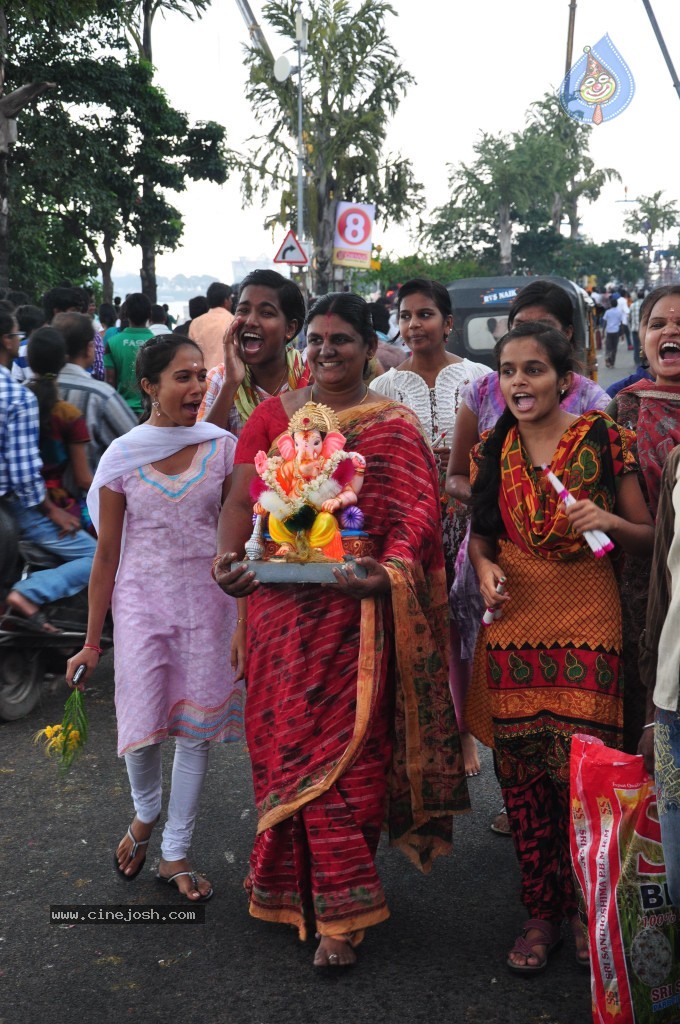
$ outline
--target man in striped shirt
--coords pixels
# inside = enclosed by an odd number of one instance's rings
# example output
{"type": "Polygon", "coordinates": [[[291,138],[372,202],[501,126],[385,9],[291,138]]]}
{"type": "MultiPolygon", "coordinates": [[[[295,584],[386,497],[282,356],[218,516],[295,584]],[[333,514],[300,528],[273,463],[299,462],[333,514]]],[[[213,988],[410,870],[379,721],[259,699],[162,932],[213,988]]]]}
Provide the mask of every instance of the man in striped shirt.
{"type": "Polygon", "coordinates": [[[78,408],[85,418],[90,438],[87,448],[90,469],[94,473],[102,455],[114,439],[126,433],[137,424],[137,419],[129,406],[113,387],[105,382],[94,379],[88,372],[94,357],[94,326],[90,317],[79,313],[70,312],[57,314],[51,325],[63,335],[69,360],[58,376],[57,384],[61,398],[78,408]]]}

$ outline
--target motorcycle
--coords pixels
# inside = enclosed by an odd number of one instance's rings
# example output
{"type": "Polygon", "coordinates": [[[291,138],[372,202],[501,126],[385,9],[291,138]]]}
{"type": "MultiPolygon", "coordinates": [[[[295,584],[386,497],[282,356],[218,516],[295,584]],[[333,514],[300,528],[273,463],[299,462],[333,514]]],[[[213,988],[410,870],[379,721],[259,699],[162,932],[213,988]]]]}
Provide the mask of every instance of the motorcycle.
{"type": "MultiPolygon", "coordinates": [[[[0,720],[13,721],[28,715],[35,707],[51,677],[64,673],[67,659],[82,647],[85,640],[88,614],[87,593],[85,588],[76,595],[42,606],[47,618],[58,629],[58,633],[36,633],[27,629],[20,616],[8,612],[0,617],[0,720]]],[[[46,550],[28,541],[20,539],[15,520],[9,511],[0,504],[0,591],[4,597],[18,580],[26,578],[34,572],[58,566],[61,562],[46,550]]],[[[101,642],[102,648],[112,645],[112,625],[108,619],[101,642]]]]}

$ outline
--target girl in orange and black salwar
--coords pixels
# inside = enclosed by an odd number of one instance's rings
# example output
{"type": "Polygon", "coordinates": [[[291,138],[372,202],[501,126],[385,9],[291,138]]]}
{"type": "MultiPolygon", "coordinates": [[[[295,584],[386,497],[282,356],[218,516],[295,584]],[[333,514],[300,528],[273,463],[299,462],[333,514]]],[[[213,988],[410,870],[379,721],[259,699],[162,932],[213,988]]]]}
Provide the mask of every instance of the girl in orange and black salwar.
{"type": "Polygon", "coordinates": [[[620,687],[621,613],[615,574],[608,556],[596,558],[582,537],[585,530],[602,529],[625,549],[648,548],[654,539],[629,448],[631,436],[598,410],[574,417],[560,409],[560,397],[570,378],[570,355],[558,333],[535,324],[514,329],[504,340],[499,356],[499,372],[507,407],[494,430],[484,436],[474,455],[480,469],[474,484],[471,554],[485,602],[503,612],[478,638],[467,716],[472,732],[495,750],[499,775],[521,872],[522,900],[530,915],[506,962],[512,971],[532,974],[545,968],[550,951],[558,946],[563,919],[571,920],[577,942],[577,961],[587,966],[587,949],[580,938],[569,850],[569,757],[571,736],[577,732],[598,736],[610,746],[621,746],[622,696],[620,687]],[[544,467],[550,468],[577,503],[568,510],[547,479],[544,467]],[[505,580],[506,596],[493,593],[501,579],[505,580]]]}
{"type": "MultiPolygon", "coordinates": [[[[356,600],[333,586],[301,585],[262,586],[248,597],[248,632],[246,729],[259,821],[247,886],[253,916],[296,926],[304,939],[309,924],[318,933],[359,942],[365,928],[390,916],[374,859],[385,814],[393,844],[402,847],[419,868],[427,872],[434,857],[451,849],[452,814],[469,806],[456,722],[448,687],[447,641],[448,613],[440,527],[438,481],[434,461],[413,414],[398,403],[380,401],[337,414],[348,448],[367,459],[360,504],[365,529],[374,543],[373,555],[388,571],[392,589],[384,596],[356,600]]],[[[258,450],[269,450],[290,419],[279,399],[271,399],[256,409],[243,429],[235,461],[251,464],[258,450]]]]}

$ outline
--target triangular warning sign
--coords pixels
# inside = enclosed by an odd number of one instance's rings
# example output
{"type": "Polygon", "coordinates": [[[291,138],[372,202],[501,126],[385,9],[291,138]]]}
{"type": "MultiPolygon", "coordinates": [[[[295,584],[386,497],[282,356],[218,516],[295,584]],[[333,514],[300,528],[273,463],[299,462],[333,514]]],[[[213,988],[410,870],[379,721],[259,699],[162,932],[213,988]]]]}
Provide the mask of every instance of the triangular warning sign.
{"type": "Polygon", "coordinates": [[[287,232],[283,241],[274,258],[274,262],[278,264],[283,264],[306,265],[308,261],[307,257],[301,245],[292,229],[287,232]]]}

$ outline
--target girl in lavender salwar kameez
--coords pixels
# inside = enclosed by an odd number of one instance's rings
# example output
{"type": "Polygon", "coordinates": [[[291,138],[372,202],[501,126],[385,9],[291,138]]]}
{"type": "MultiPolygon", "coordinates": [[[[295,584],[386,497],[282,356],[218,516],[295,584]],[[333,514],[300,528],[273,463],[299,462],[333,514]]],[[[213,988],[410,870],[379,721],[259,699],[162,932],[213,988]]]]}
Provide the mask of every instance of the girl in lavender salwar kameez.
{"type": "Polygon", "coordinates": [[[211,577],[211,563],[215,555],[217,522],[231,476],[236,439],[215,425],[195,423],[205,384],[205,369],[199,348],[184,338],[169,335],[152,338],[141,348],[137,363],[137,378],[152,417],[113,443],[102,458],[87,503],[99,536],[90,583],[88,634],[83,650],[68,662],[67,680],[82,663],[91,671],[98,657],[101,629],[109,600],[113,609],[115,689],[119,755],[125,757],[136,815],[114,856],[114,867],[126,881],[135,878],[143,867],[150,835],[162,809],[161,744],[171,735],[176,742],[167,820],[163,832],[158,880],[176,884],[181,893],[193,901],[210,899],[212,885],[192,869],[187,859],[211,743],[240,739],[242,732],[243,685],[238,648],[244,638],[235,600],[222,593],[211,577]]]}

